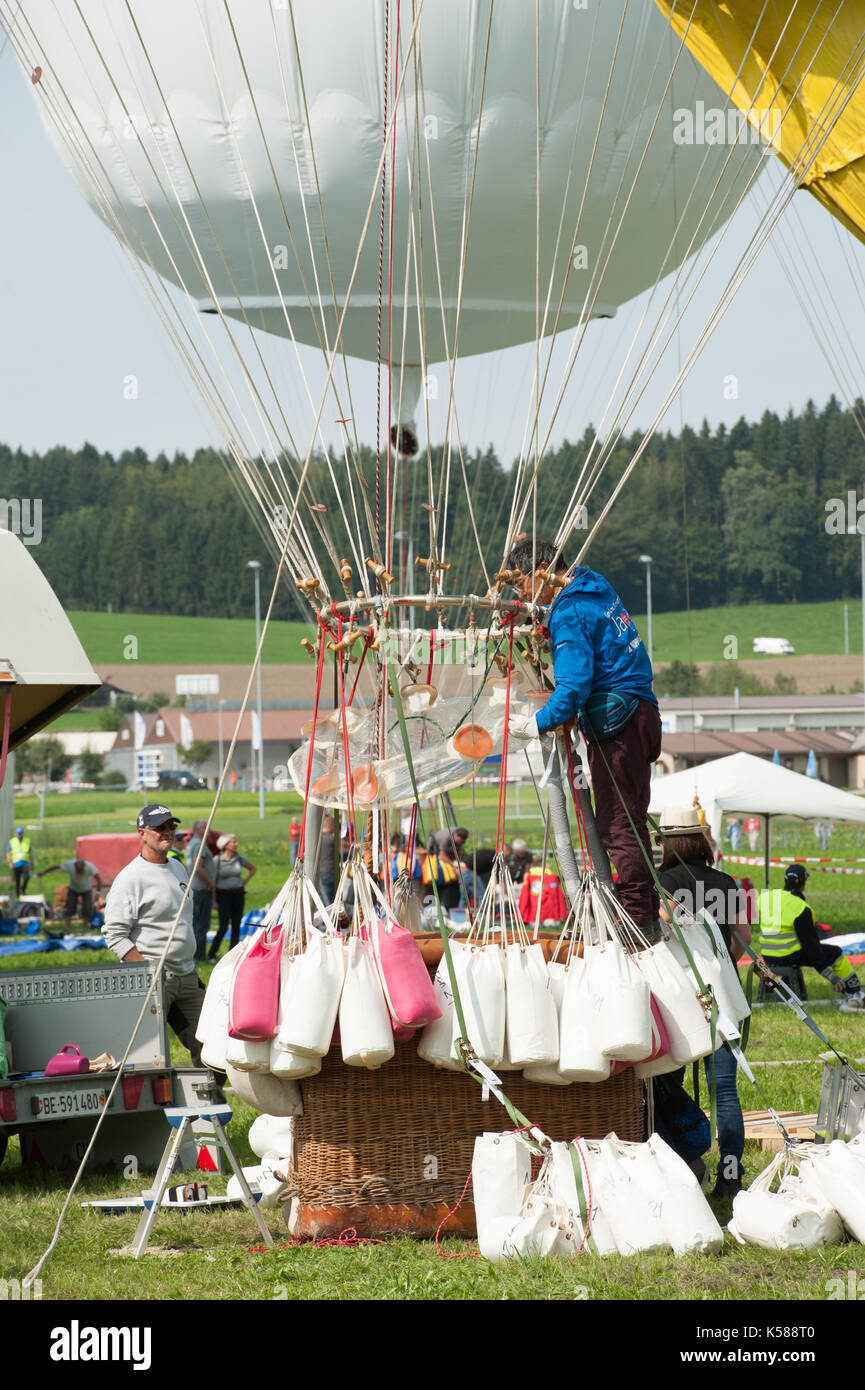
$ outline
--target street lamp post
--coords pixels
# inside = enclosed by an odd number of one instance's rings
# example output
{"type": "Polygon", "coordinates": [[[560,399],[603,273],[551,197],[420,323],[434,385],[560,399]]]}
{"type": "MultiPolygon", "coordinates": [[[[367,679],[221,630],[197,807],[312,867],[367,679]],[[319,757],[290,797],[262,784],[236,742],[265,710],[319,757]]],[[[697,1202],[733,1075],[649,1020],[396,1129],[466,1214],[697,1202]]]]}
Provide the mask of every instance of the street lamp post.
{"type": "Polygon", "coordinates": [[[647,610],[647,646],[650,665],[652,665],[653,659],[652,609],[651,578],[651,566],[654,558],[647,554],[639,555],[639,560],[646,565],[646,588],[647,610]]]}
{"type": "MultiPolygon", "coordinates": [[[[860,569],[862,616],[863,646],[863,701],[865,701],[865,519],[861,518],[856,525],[848,526],[848,534],[854,535],[858,533],[860,538],[860,569]]],[[[865,708],[863,708],[863,718],[865,718],[865,708]]]]}
{"type": "Polygon", "coordinates": [[[223,741],[222,718],[223,707],[225,702],[221,697],[218,702],[218,772],[217,785],[221,782],[223,771],[223,741]]]}
{"type": "MultiPolygon", "coordinates": [[[[262,706],[262,683],[261,660],[259,659],[257,665],[257,706],[259,739],[258,756],[259,810],[259,819],[265,819],[265,805],[263,763],[263,729],[262,706]]],[[[254,560],[247,563],[247,567],[254,570],[255,583],[256,652],[258,652],[261,638],[260,595],[260,578],[261,562],[254,560]]]]}

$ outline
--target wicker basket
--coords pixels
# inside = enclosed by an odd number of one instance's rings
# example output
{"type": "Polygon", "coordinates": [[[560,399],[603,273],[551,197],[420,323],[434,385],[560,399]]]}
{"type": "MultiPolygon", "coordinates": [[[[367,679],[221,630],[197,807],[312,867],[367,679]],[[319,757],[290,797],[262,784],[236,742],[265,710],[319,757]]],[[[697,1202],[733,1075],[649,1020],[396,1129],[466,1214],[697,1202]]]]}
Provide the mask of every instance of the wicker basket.
{"type": "MultiPolygon", "coordinates": [[[[475,1137],[485,1131],[512,1129],[512,1120],[494,1097],[484,1103],[480,1086],[465,1074],[438,1070],[418,1057],[415,1040],[397,1045],[396,1058],[375,1072],[343,1065],[339,1048],[332,1048],[318,1075],[300,1083],[304,1114],[297,1119],[294,1180],[298,1201],[292,1228],[300,1236],[332,1236],[351,1226],[361,1235],[408,1234],[429,1238],[459,1200],[471,1169],[475,1137]]],[[[599,1138],[614,1130],[624,1141],[644,1138],[643,1087],[631,1068],[606,1082],[559,1087],[532,1084],[517,1073],[503,1074],[504,1092],[522,1113],[554,1139],[599,1138]]],[[[446,1234],[475,1234],[474,1210],[468,1192],[455,1217],[448,1222],[446,1234]]]]}

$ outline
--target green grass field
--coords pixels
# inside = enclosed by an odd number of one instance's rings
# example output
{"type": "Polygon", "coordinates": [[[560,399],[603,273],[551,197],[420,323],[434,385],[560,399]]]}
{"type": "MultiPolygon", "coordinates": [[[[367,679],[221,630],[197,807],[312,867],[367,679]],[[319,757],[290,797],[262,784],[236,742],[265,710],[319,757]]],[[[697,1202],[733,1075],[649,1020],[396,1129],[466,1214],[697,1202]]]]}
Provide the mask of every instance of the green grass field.
{"type": "MultiPolygon", "coordinates": [[[[128,659],[128,640],[134,637],[137,647],[134,659],[143,664],[187,665],[216,664],[251,664],[256,650],[254,619],[227,619],[127,613],[114,614],[76,611],[67,614],[91,662],[95,664],[119,663],[128,659]]],[[[310,635],[312,629],[301,623],[270,622],[262,656],[266,664],[297,664],[306,659],[298,646],[301,638],[310,635]]]]}
{"type": "MultiPolygon", "coordinates": [[[[767,605],[707,609],[653,614],[653,663],[762,659],[753,655],[752,646],[754,637],[784,637],[792,643],[797,655],[844,655],[843,601],[811,604],[767,605]],[[732,658],[726,645],[731,636],[737,640],[739,650],[732,658]]],[[[862,654],[862,603],[851,600],[847,602],[848,612],[849,654],[862,654]]],[[[634,615],[638,628],[645,641],[647,634],[646,614],[634,615]]]]}
{"type": "MultiPolygon", "coordinates": [[[[760,636],[788,637],[799,655],[844,653],[843,601],[817,604],[759,605],[653,614],[653,654],[656,662],[683,661],[719,661],[725,658],[725,641],[731,634],[738,639],[738,660],[752,658],[752,638],[760,636]]],[[[138,640],[137,661],[148,664],[242,664],[251,662],[255,649],[254,620],[181,617],[125,613],[111,614],[78,611],[68,614],[91,661],[100,665],[124,660],[124,642],[131,636],[138,640]]],[[[264,650],[264,662],[297,664],[304,659],[298,641],[311,630],[301,623],[273,622],[269,627],[264,650]]],[[[848,602],[849,653],[862,652],[861,602],[848,602]]],[[[646,616],[634,615],[641,634],[646,635],[646,616]]]]}
{"type": "MultiPolygon", "coordinates": [[[[111,1172],[87,1172],[42,1281],[42,1300],[371,1300],[402,1301],[492,1299],[545,1301],[608,1300],[826,1301],[830,1279],[865,1275],[865,1248],[852,1242],[807,1255],[744,1250],[728,1239],[719,1257],[675,1259],[671,1254],[571,1262],[530,1260],[499,1268],[479,1258],[443,1259],[432,1242],[397,1240],[361,1248],[318,1249],[313,1246],[261,1251],[255,1225],[244,1210],[160,1216],[152,1244],[176,1252],[178,1257],[135,1262],[113,1253],[131,1240],[136,1216],[109,1219],[81,1208],[80,1199],[136,1194],[144,1184],[111,1172]]],[[[823,1066],[820,1041],[787,1010],[775,1005],[755,1010],[748,1047],[758,1086],[740,1080],[742,1109],[816,1112],[823,1066]]],[[[70,1174],[21,1166],[18,1142],[13,1139],[0,1172],[0,1228],[3,1232],[5,1278],[22,1277],[49,1244],[70,1174]]],[[[269,901],[288,873],[286,831],[300,798],[269,793],[265,822],[259,821],[253,793],[228,794],[214,823],[239,834],[242,850],[259,868],[248,892],[249,906],[269,901]]],[[[38,867],[72,853],[76,834],[97,829],[131,830],[139,797],[106,792],[49,797],[44,828],[31,830],[38,867]]],[[[818,917],[844,932],[865,926],[865,879],[814,873],[808,895],[818,917]]],[[[865,1059],[865,1020],[815,1005],[815,1020],[842,1055],[865,1059]]],[[[53,953],[0,957],[0,969],[47,968],[113,959],[107,952],[53,953]]],[[[773,826],[773,845],[783,854],[813,855],[815,843],[811,827],[791,820],[773,826]]],[[[522,833],[534,848],[542,847],[543,829],[524,792],[519,816],[511,792],[507,833],[522,833]]],[[[246,1138],[255,1112],[229,1092],[234,1115],[229,1131],[243,1163],[256,1162],[246,1138]]],[[[496,808],[495,788],[479,788],[474,799],[476,840],[492,840],[496,808]]],[[[833,836],[831,854],[863,857],[863,831],[844,827],[833,836]]],[[[207,793],[187,793],[170,798],[185,824],[208,807],[207,793]]],[[[748,1179],[753,1179],[771,1157],[749,1141],[745,1157],[748,1179]]],[[[457,818],[472,825],[472,792],[465,789],[453,796],[457,818]]],[[[38,819],[37,799],[16,799],[16,814],[29,826],[38,819]]],[[[827,1001],[832,995],[826,982],[808,971],[811,1000],[827,1001]]],[[[278,1246],[288,1239],[279,1211],[267,1215],[278,1246]]],[[[475,1247],[444,1238],[443,1253],[464,1255],[475,1247]]],[[[730,1201],[714,1204],[722,1225],[730,1217],[730,1201]]],[[[177,1065],[188,1059],[174,1038],[171,1053],[177,1065]]],[[[209,1177],[211,1191],[224,1191],[225,1178],[209,1177]]],[[[8,891],[8,875],[0,868],[0,892],[8,891]]],[[[47,893],[61,877],[42,880],[47,893]]]]}

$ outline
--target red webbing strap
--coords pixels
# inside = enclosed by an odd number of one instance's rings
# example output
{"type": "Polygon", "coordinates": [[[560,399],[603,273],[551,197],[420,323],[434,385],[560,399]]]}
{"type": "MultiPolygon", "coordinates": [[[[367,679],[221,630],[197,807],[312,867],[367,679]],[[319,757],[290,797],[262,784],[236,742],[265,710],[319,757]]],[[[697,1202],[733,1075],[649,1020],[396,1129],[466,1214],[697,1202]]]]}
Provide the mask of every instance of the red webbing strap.
{"type": "Polygon", "coordinates": [[[354,696],[360,676],[364,661],[369,650],[374,636],[374,629],[371,625],[368,630],[368,634],[364,641],[363,651],[361,655],[356,675],[348,701],[348,706],[351,707],[354,696]]]}
{"type": "MultiPolygon", "coordinates": [[[[356,845],[353,791],[351,772],[343,671],[343,664],[339,651],[336,655],[338,663],[340,696],[340,708],[342,717],[344,762],[346,782],[346,799],[349,822],[349,842],[352,846],[356,845]]],[[[341,616],[338,620],[338,642],[341,642],[343,633],[343,621],[341,616]]]]}
{"type": "Polygon", "coordinates": [[[320,694],[322,684],[325,647],[325,627],[319,623],[319,652],[317,664],[316,682],[313,711],[313,726],[310,738],[310,744],[306,777],[303,808],[297,857],[299,861],[304,858],[305,841],[305,834],[314,749],[315,729],[318,713],[320,694]]]}
{"type": "Polygon", "coordinates": [[[505,714],[501,766],[496,835],[496,853],[501,854],[504,842],[508,741],[511,681],[513,665],[514,619],[512,614],[509,619],[509,644],[505,707],[505,714]]]}

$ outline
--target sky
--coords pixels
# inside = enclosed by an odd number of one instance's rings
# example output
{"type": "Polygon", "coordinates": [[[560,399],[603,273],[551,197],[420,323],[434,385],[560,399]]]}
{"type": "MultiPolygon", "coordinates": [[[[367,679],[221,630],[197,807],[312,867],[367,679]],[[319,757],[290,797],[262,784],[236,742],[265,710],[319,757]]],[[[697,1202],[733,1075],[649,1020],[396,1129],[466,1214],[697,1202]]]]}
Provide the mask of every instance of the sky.
{"type": "MultiPolygon", "coordinates": [[[[112,453],[140,446],[150,453],[186,451],[222,441],[110,234],[89,209],[60,164],[39,121],[32,96],[8,45],[0,56],[0,323],[0,442],[34,451],[89,442],[112,453]],[[124,384],[134,374],[138,397],[130,400],[124,384]]],[[[790,290],[779,256],[770,245],[762,254],[661,424],[677,432],[680,422],[730,425],[741,416],[757,420],[765,409],[799,411],[810,397],[820,405],[833,393],[844,396],[790,290]]],[[[534,361],[534,345],[463,361],[458,368],[458,405],[462,435],[472,448],[493,445],[506,463],[521,450],[534,361]]],[[[865,247],[834,227],[831,217],[806,194],[800,192],[785,254],[793,275],[819,264],[831,288],[830,317],[843,320],[852,337],[865,343],[865,308],[860,297],[865,269],[865,247]],[[843,239],[859,279],[856,286],[840,247],[843,239]]],[[[580,438],[589,423],[598,425],[644,299],[627,306],[612,320],[592,324],[550,439],[580,438]]],[[[692,323],[697,328],[726,282],[755,213],[746,207],[709,270],[692,323]]],[[[308,415],[292,345],[273,339],[266,345],[289,409],[297,419],[308,415]]],[[[357,363],[352,382],[362,442],[374,442],[375,368],[357,363]]],[[[648,426],[675,371],[675,352],[653,381],[629,425],[648,426]]],[[[324,378],[318,352],[301,350],[316,401],[324,378]]],[[[444,402],[432,407],[431,435],[441,437],[444,402]]],[[[569,338],[555,350],[553,380],[565,359],[569,338]]],[[[676,350],[687,354],[689,325],[684,325],[676,350]]],[[[325,425],[332,442],[338,428],[325,425]]]]}

